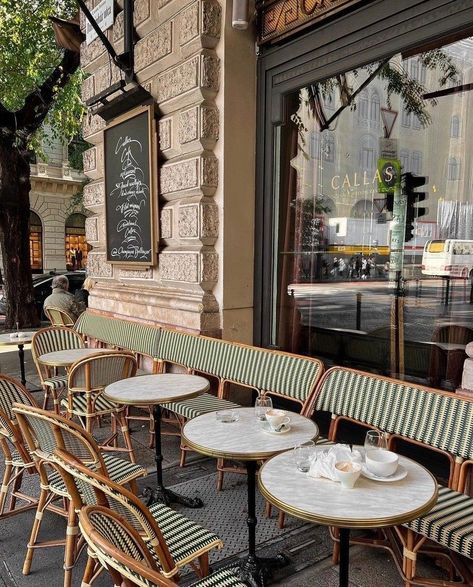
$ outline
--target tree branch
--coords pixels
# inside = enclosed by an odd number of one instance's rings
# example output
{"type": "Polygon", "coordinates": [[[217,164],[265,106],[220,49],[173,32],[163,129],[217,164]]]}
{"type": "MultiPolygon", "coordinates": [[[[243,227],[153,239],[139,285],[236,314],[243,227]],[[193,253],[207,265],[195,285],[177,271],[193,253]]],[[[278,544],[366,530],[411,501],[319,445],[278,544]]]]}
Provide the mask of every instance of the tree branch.
{"type": "Polygon", "coordinates": [[[0,135],[2,133],[1,129],[7,128],[13,132],[15,129],[15,114],[7,109],[0,101],[0,135]]]}
{"type": "Polygon", "coordinates": [[[25,138],[29,138],[43,123],[59,90],[63,88],[77,69],[80,63],[80,58],[79,53],[68,50],[65,50],[61,61],[41,85],[26,97],[24,105],[17,113],[17,119],[18,129],[25,133],[25,138]]]}

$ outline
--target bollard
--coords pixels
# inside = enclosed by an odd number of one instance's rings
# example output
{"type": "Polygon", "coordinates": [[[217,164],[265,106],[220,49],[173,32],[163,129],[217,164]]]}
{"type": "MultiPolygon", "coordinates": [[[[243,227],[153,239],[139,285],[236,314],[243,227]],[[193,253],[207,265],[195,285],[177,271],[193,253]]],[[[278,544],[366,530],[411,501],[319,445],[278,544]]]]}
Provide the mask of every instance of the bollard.
{"type": "Polygon", "coordinates": [[[359,292],[356,295],[356,330],[361,330],[361,302],[362,294],[363,293],[359,292]]]}

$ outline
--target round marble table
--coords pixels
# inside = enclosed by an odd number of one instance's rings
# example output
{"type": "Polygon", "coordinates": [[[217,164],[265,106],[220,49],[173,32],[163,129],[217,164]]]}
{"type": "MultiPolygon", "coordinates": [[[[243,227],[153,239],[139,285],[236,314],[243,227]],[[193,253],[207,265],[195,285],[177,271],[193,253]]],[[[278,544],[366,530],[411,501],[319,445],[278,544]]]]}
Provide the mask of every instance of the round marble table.
{"type": "Polygon", "coordinates": [[[68,349],[50,352],[39,356],[38,360],[45,365],[53,367],[63,367],[68,368],[76,362],[80,360],[96,354],[107,353],[111,353],[116,352],[112,349],[100,348],[77,348],[75,349],[68,349]]]}
{"type": "Polygon", "coordinates": [[[203,377],[189,374],[174,374],[170,373],[139,376],[118,381],[106,387],[103,393],[110,400],[116,403],[132,406],[146,406],[153,405],[153,412],[155,428],[155,457],[157,469],[157,489],[145,488],[144,494],[149,496],[148,505],[158,501],[168,505],[174,502],[183,504],[189,507],[202,507],[203,503],[199,498],[191,499],[176,493],[166,488],[163,483],[162,464],[163,459],[161,441],[161,405],[195,397],[207,391],[210,386],[209,381],[203,377]]]}
{"type": "Polygon", "coordinates": [[[248,491],[248,517],[247,521],[249,537],[248,556],[242,563],[239,573],[241,579],[255,586],[264,586],[271,574],[271,569],[288,563],[282,555],[273,559],[263,559],[256,556],[256,526],[257,522],[255,505],[256,475],[257,462],[292,448],[299,444],[317,438],[319,431],[317,425],[308,418],[292,412],[287,412],[291,419],[289,432],[281,434],[275,434],[265,431],[255,417],[254,408],[240,408],[235,410],[239,417],[238,421],[226,423],[217,420],[215,412],[204,414],[190,420],[183,427],[182,436],[184,443],[194,450],[208,456],[242,461],[246,462],[248,491]]]}
{"type": "Polygon", "coordinates": [[[319,524],[338,527],[340,531],[340,587],[348,587],[349,545],[349,532],[351,528],[375,528],[399,525],[414,519],[430,510],[437,502],[437,483],[429,471],[417,463],[400,455],[399,462],[407,471],[407,477],[394,483],[373,481],[361,476],[353,489],[345,489],[337,482],[322,478],[313,478],[296,470],[291,453],[287,452],[276,456],[265,463],[261,469],[258,482],[261,493],[268,501],[284,511],[296,517],[319,524]]]}
{"type": "Polygon", "coordinates": [[[24,386],[26,383],[25,369],[24,356],[24,345],[32,342],[32,338],[35,333],[34,331],[24,331],[26,332],[19,331],[18,334],[22,336],[16,336],[11,339],[11,334],[15,334],[17,333],[1,334],[0,337],[0,345],[5,346],[16,345],[18,348],[18,352],[20,364],[20,368],[21,382],[24,386]]]}

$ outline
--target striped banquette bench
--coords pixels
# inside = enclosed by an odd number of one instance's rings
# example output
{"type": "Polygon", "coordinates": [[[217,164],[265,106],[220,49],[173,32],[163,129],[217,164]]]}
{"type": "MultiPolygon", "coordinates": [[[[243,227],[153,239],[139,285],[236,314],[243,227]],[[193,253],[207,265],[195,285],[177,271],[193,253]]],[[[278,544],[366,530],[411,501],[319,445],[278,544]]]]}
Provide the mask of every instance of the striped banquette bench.
{"type": "MultiPolygon", "coordinates": [[[[159,359],[163,364],[163,369],[169,364],[178,365],[193,373],[199,373],[215,378],[218,382],[217,395],[205,394],[193,399],[167,404],[166,408],[177,416],[181,424],[186,420],[208,412],[240,406],[229,398],[231,386],[233,384],[288,401],[300,413],[308,415],[317,383],[324,370],[323,363],[317,359],[191,334],[163,328],[161,332],[159,347],[159,359]]],[[[221,489],[225,467],[223,461],[218,461],[218,488],[221,489]]],[[[185,463],[186,446],[181,444],[181,465],[185,463]]]]}
{"type": "MultiPolygon", "coordinates": [[[[398,566],[406,585],[473,585],[473,498],[465,493],[468,475],[473,470],[473,400],[451,393],[389,378],[342,367],[333,367],[322,376],[314,398],[314,411],[327,412],[332,416],[328,436],[331,441],[340,440],[341,422],[348,421],[370,428],[380,429],[388,434],[390,447],[394,450],[402,443],[412,443],[429,450],[439,457],[443,455],[448,463],[449,475],[448,484],[439,487],[439,500],[435,507],[427,514],[401,527],[384,531],[384,541],[378,538],[373,544],[389,549],[395,558],[399,552],[398,566]],[[436,582],[428,578],[418,576],[416,565],[417,554],[420,550],[439,556],[447,557],[463,582],[440,580],[436,582]]],[[[366,537],[359,542],[366,545],[366,537]]],[[[334,555],[338,557],[338,544],[334,555]]]]}

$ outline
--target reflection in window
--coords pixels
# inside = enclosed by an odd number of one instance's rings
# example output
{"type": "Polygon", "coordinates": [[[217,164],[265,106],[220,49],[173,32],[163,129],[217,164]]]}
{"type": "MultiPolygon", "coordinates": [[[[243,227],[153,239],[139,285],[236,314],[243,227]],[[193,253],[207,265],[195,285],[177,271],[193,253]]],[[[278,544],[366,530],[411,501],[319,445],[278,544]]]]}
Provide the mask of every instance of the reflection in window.
{"type": "Polygon", "coordinates": [[[312,131],[310,137],[309,149],[310,157],[313,159],[319,159],[319,151],[320,137],[320,133],[317,131],[312,131]]]}
{"type": "Polygon", "coordinates": [[[451,180],[456,181],[454,180],[459,180],[460,176],[460,162],[454,157],[450,157],[448,163],[448,179],[451,180]]]}
{"type": "Polygon", "coordinates": [[[31,267],[33,272],[40,272],[43,270],[42,257],[42,223],[40,217],[35,212],[31,211],[29,221],[29,234],[30,256],[31,267]]]}
{"type": "Polygon", "coordinates": [[[335,103],[333,91],[329,93],[324,95],[323,97],[323,101],[324,107],[330,110],[333,110],[335,106],[335,103]]]}
{"type": "Polygon", "coordinates": [[[452,138],[456,138],[460,137],[460,125],[459,116],[455,115],[451,117],[450,135],[452,138]]]}
{"type": "Polygon", "coordinates": [[[362,121],[366,121],[368,118],[368,112],[369,108],[368,95],[366,91],[362,91],[360,95],[358,106],[359,118],[362,121]]]}
{"type": "Polygon", "coordinates": [[[335,160],[335,138],[333,134],[329,134],[329,135],[325,137],[324,146],[324,159],[328,162],[334,162],[335,160]]]}
{"type": "Polygon", "coordinates": [[[410,112],[409,114],[405,108],[404,107],[402,110],[401,123],[403,127],[410,127],[411,125],[411,118],[412,116],[410,112]]]}
{"type": "Polygon", "coordinates": [[[367,200],[360,200],[352,207],[351,214],[351,218],[364,218],[371,215],[373,206],[372,202],[367,200]]]}
{"type": "Polygon", "coordinates": [[[375,138],[370,136],[364,136],[361,140],[361,147],[360,151],[359,160],[360,168],[367,171],[372,172],[376,169],[377,159],[378,158],[377,151],[377,142],[375,138]]]}
{"type": "Polygon", "coordinates": [[[404,149],[400,151],[400,158],[402,170],[404,172],[406,172],[410,170],[409,159],[409,151],[404,149]]]}
{"type": "Polygon", "coordinates": [[[418,130],[422,128],[421,122],[417,116],[413,115],[413,118],[412,125],[415,130],[418,130]]]}
{"type": "Polygon", "coordinates": [[[411,167],[410,171],[416,174],[421,174],[422,170],[422,153],[418,151],[413,151],[412,156],[412,160],[411,167]]]}
{"type": "Polygon", "coordinates": [[[371,96],[370,111],[370,120],[376,124],[379,124],[380,118],[380,98],[378,92],[374,91],[371,96]]]}

